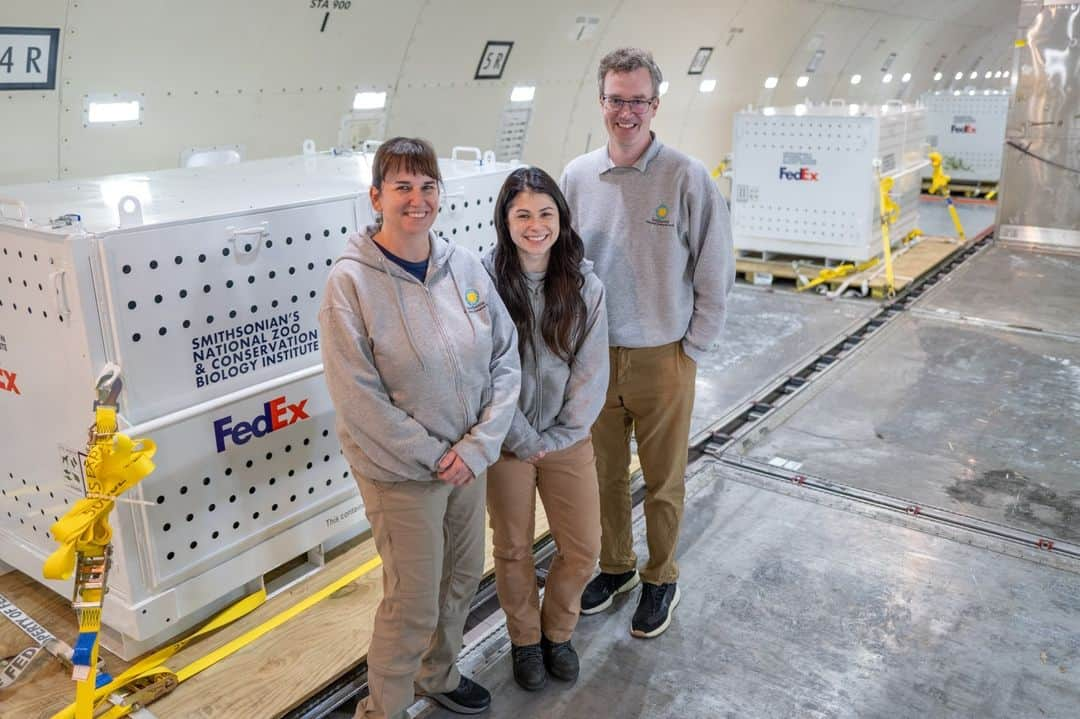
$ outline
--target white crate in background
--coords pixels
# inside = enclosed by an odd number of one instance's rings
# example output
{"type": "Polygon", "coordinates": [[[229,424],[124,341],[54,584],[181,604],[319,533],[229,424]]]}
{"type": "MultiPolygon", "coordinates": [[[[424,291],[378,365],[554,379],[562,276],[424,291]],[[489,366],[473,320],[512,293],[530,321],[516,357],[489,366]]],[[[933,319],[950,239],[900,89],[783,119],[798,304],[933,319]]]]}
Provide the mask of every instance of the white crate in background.
{"type": "MultiPolygon", "coordinates": [[[[971,94],[939,91],[923,95],[922,100],[927,109],[928,141],[931,148],[937,150],[943,156],[943,170],[954,180],[996,182],[1000,179],[1009,102],[1009,94],[971,94]]],[[[924,177],[930,177],[932,172],[928,169],[923,172],[924,177]]]]}
{"type": "MultiPolygon", "coordinates": [[[[332,407],[323,381],[316,316],[329,267],[353,232],[370,222],[370,155],[335,156],[326,154],[0,188],[0,428],[5,448],[0,457],[0,561],[40,580],[42,563],[56,545],[47,530],[81,495],[75,453],[84,447],[92,416],[93,380],[109,361],[122,368],[121,431],[157,442],[156,471],[127,495],[153,505],[118,504],[112,517],[115,555],[104,612],[103,643],[126,659],[164,641],[260,585],[264,573],[306,552],[317,565],[321,549],[367,528],[360,497],[336,439],[332,407]],[[72,225],[53,221],[71,213],[82,217],[72,225]]],[[[453,159],[439,161],[446,186],[436,230],[457,243],[482,252],[493,244],[493,205],[510,165],[453,159]]],[[[69,596],[70,582],[42,582],[69,596]]]]}
{"type": "Polygon", "coordinates": [[[891,196],[901,207],[900,219],[889,230],[894,244],[917,226],[920,185],[919,172],[925,163],[925,118],[922,108],[892,104],[881,107],[853,107],[835,103],[831,105],[739,112],[734,123],[734,164],[731,202],[734,239],[737,249],[844,260],[865,260],[882,252],[876,167],[896,181],[891,196]]]}

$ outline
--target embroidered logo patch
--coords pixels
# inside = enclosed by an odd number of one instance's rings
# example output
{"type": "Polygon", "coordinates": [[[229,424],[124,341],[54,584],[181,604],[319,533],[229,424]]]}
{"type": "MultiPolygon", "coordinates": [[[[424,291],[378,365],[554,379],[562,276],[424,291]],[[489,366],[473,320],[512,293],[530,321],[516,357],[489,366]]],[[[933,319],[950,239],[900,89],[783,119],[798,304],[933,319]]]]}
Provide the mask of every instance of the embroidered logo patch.
{"type": "Polygon", "coordinates": [[[671,212],[667,204],[661,203],[655,209],[652,217],[647,221],[651,224],[669,227],[674,225],[670,218],[671,212]]]}
{"type": "Polygon", "coordinates": [[[466,289],[464,297],[467,311],[472,312],[480,311],[486,307],[486,303],[482,302],[478,291],[472,288],[466,289]]]}

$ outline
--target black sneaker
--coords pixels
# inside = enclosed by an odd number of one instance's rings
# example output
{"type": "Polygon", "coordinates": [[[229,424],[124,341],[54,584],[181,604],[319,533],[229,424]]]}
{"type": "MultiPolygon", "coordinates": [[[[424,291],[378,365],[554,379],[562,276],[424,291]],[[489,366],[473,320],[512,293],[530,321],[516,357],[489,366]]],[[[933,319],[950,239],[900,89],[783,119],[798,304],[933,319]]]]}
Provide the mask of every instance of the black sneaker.
{"type": "Polygon", "coordinates": [[[602,572],[590,581],[583,592],[581,600],[581,613],[587,615],[597,613],[606,609],[611,606],[615,595],[629,591],[639,584],[640,578],[636,570],[618,574],[610,574],[602,572]]]}
{"type": "Polygon", "coordinates": [[[633,615],[631,633],[634,637],[645,638],[650,638],[658,636],[668,628],[674,610],[680,600],[681,595],[677,583],[667,583],[659,585],[643,582],[642,590],[637,609],[633,615]]]}
{"type": "Polygon", "coordinates": [[[575,681],[579,673],[579,658],[570,641],[555,643],[542,636],[541,641],[543,656],[543,663],[549,673],[558,679],[565,681],[575,681]]]}
{"type": "Polygon", "coordinates": [[[480,714],[489,708],[491,703],[491,695],[484,687],[462,675],[457,688],[453,691],[439,694],[425,694],[430,698],[452,712],[462,714],[480,714]]]}
{"type": "Polygon", "coordinates": [[[545,656],[540,643],[522,646],[512,645],[513,675],[516,682],[523,688],[529,691],[538,691],[546,685],[545,656]]]}

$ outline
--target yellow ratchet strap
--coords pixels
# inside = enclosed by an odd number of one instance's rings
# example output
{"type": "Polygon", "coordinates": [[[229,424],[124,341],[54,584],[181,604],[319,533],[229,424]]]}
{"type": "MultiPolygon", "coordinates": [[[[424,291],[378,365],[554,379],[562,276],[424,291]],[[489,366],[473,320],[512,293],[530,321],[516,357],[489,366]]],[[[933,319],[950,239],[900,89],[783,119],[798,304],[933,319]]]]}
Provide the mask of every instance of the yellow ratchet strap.
{"type": "Polygon", "coordinates": [[[950,176],[944,173],[942,166],[943,159],[939,152],[930,152],[929,157],[933,170],[929,194],[939,194],[946,200],[948,211],[961,242],[965,240],[965,233],[954,204],[952,200],[949,188],[950,176]]]}
{"type": "Polygon", "coordinates": [[[867,261],[858,265],[851,263],[844,263],[834,267],[822,269],[815,278],[803,285],[797,287],[796,291],[803,291],[817,286],[823,283],[839,279],[848,275],[864,271],[872,267],[877,264],[878,259],[875,257],[867,261]]]}
{"type": "MultiPolygon", "coordinates": [[[[247,614],[266,600],[265,590],[254,593],[222,612],[192,635],[156,652],[119,675],[114,681],[98,690],[94,718],[99,719],[118,719],[129,715],[132,711],[169,692],[178,685],[238,651],[259,638],[332,595],[348,584],[366,575],[381,565],[381,558],[375,557],[316,593],[282,611],[211,652],[174,671],[165,666],[165,662],[195,639],[218,629],[247,614]],[[126,692],[122,704],[112,705],[106,699],[114,692],[126,692]]],[[[51,719],[73,719],[74,706],[70,706],[54,715],[51,719]]]]}
{"type": "Polygon", "coordinates": [[[107,518],[115,503],[115,498],[138,483],[155,469],[152,458],[156,450],[155,444],[146,438],[134,441],[122,434],[116,434],[116,408],[101,405],[96,409],[95,436],[85,463],[87,496],[77,502],[49,529],[60,546],[44,563],[43,574],[46,579],[65,580],[72,576],[78,551],[93,556],[100,556],[111,541],[112,531],[107,518]]]}
{"type": "Polygon", "coordinates": [[[895,295],[895,282],[892,262],[891,245],[889,234],[889,225],[897,220],[900,210],[899,205],[891,199],[890,194],[895,181],[891,176],[880,179],[879,188],[879,197],[881,216],[881,229],[887,288],[887,294],[890,298],[895,295]]]}

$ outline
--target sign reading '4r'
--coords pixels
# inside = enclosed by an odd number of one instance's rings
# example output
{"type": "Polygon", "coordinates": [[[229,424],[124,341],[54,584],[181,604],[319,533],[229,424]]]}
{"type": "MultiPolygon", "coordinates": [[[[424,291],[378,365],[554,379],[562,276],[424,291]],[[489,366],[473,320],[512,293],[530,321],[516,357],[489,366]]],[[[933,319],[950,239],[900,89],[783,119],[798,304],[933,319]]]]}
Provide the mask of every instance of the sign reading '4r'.
{"type": "Polygon", "coordinates": [[[21,90],[55,90],[59,37],[59,28],[30,28],[0,27],[0,91],[21,90]]]}

